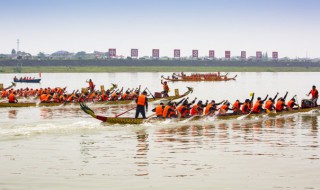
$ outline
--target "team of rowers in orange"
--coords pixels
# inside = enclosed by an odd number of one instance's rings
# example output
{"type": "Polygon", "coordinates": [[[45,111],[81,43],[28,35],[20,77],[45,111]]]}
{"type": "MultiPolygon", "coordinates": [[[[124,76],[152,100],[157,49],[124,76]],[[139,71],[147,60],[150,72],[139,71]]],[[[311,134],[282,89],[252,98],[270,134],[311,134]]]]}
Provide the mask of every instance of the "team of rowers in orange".
{"type": "MultiPolygon", "coordinates": [[[[105,91],[94,91],[95,86],[90,78],[89,83],[88,91],[79,92],[74,90],[71,94],[66,94],[66,87],[62,88],[61,87],[51,88],[50,87],[46,88],[32,89],[34,88],[14,89],[9,89],[0,91],[0,98],[7,98],[9,103],[18,103],[18,98],[23,97],[25,98],[30,97],[39,97],[41,103],[50,103],[54,102],[54,103],[77,102],[89,102],[106,101],[129,100],[133,100],[137,99],[137,98],[140,93],[141,85],[137,88],[128,89],[123,92],[123,88],[119,90],[116,84],[112,84],[111,88],[105,91]]],[[[167,97],[169,89],[167,82],[162,83],[164,91],[162,93],[163,97],[167,97]]]]}
{"type": "MultiPolygon", "coordinates": [[[[156,115],[158,117],[168,118],[172,118],[180,116],[185,118],[197,115],[205,115],[210,116],[215,115],[215,112],[218,111],[218,115],[225,115],[230,109],[232,112],[232,114],[245,114],[256,113],[256,114],[275,110],[276,112],[280,112],[286,110],[291,110],[300,106],[296,100],[296,95],[291,98],[287,103],[286,100],[288,92],[284,96],[277,99],[278,93],[272,98],[267,99],[268,95],[263,99],[259,96],[253,105],[254,96],[253,92],[251,100],[247,99],[242,103],[238,100],[235,101],[231,108],[228,100],[217,103],[213,100],[210,102],[207,100],[205,104],[200,100],[197,104],[194,104],[197,98],[190,102],[186,98],[176,103],[170,102],[166,105],[160,103],[157,107],[152,110],[156,115]],[[218,108],[219,104],[221,106],[218,108]]],[[[317,107],[317,100],[319,96],[318,91],[314,85],[311,90],[307,95],[312,95],[309,106],[312,107],[317,107]]],[[[137,119],[137,113],[141,112],[141,107],[140,110],[137,110],[136,117],[137,119]]],[[[145,118],[144,114],[141,115],[145,118]]],[[[139,101],[137,102],[139,107],[139,101]]],[[[139,96],[138,101],[140,97],[139,96]]]]}

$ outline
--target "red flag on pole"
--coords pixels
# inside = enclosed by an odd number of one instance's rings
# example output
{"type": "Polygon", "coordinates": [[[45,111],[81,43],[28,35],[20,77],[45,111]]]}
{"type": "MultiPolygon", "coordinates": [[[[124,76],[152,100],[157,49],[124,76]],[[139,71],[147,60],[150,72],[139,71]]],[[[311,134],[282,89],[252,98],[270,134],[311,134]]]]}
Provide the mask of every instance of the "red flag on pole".
{"type": "Polygon", "coordinates": [[[41,78],[41,73],[39,73],[39,77],[41,78]]]}

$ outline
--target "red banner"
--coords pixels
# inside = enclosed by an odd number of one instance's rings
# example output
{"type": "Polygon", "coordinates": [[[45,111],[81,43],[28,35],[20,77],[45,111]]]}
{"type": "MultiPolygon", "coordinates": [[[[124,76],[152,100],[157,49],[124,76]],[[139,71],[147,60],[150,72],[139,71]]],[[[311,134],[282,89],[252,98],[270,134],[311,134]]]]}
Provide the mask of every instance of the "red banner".
{"type": "Polygon", "coordinates": [[[209,58],[214,58],[215,56],[215,51],[213,50],[209,50],[209,58]]]}
{"type": "Polygon", "coordinates": [[[109,52],[108,53],[109,57],[116,57],[116,49],[109,49],[109,52]]]}
{"type": "Polygon", "coordinates": [[[257,60],[261,60],[262,58],[262,52],[261,51],[257,51],[256,54],[256,58],[257,60]]]}
{"type": "Polygon", "coordinates": [[[138,56],[138,49],[131,49],[131,57],[133,57],[137,58],[138,56]]]}
{"type": "Polygon", "coordinates": [[[241,59],[244,60],[246,59],[246,51],[241,51],[241,59]]]}
{"type": "Polygon", "coordinates": [[[159,49],[153,49],[152,52],[152,57],[155,58],[159,58],[159,49]]]}
{"type": "Polygon", "coordinates": [[[198,50],[192,50],[192,57],[194,58],[198,58],[198,50]]]}
{"type": "Polygon", "coordinates": [[[174,49],[174,58],[180,58],[180,49],[174,49]]]}
{"type": "Polygon", "coordinates": [[[225,57],[226,59],[230,59],[231,55],[231,51],[225,51],[225,57]]]}
{"type": "Polygon", "coordinates": [[[272,59],[277,60],[278,58],[278,52],[272,52],[272,59]]]}

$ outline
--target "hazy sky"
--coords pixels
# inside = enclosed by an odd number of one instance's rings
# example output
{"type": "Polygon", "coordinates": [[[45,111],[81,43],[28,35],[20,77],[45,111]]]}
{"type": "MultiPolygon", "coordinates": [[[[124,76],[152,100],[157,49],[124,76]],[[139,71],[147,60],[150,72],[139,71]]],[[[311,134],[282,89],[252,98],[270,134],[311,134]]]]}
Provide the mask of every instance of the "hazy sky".
{"type": "Polygon", "coordinates": [[[82,51],[91,52],[95,50],[106,51],[110,48],[116,48],[118,55],[130,55],[130,48],[139,48],[139,56],[151,55],[152,49],[160,48],[160,56],[173,56],[173,49],[181,49],[181,56],[190,56],[192,49],[199,49],[199,56],[208,55],[208,50],[212,49],[216,51],[216,56],[223,56],[225,50],[230,50],[232,56],[239,55],[241,50],[247,51],[247,56],[254,55],[256,51],[268,52],[270,57],[272,51],[279,51],[279,57],[305,57],[307,53],[309,57],[320,57],[320,0],[314,0],[198,0],[76,0],[0,0],[0,53],[10,53],[12,48],[16,48],[16,39],[20,39],[20,50],[36,54],[41,51],[47,53],[52,53],[59,50],[64,50],[74,52],[82,51]]]}

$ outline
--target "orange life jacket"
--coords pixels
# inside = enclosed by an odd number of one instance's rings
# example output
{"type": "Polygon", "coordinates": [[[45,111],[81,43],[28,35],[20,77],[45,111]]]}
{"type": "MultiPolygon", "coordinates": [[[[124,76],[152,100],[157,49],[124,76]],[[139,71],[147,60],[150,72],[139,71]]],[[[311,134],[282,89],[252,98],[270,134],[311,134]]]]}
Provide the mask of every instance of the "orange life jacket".
{"type": "Polygon", "coordinates": [[[293,106],[294,102],[293,100],[290,100],[287,104],[288,107],[293,108],[294,104],[293,106]]]}
{"type": "Polygon", "coordinates": [[[163,84],[163,90],[165,91],[169,91],[169,86],[167,84],[163,84]]]}
{"type": "Polygon", "coordinates": [[[210,103],[206,106],[205,110],[205,114],[206,116],[209,112],[211,107],[212,107],[212,103],[210,103]]]}
{"type": "Polygon", "coordinates": [[[42,102],[46,101],[47,94],[41,94],[40,97],[40,102],[42,102]]]}
{"type": "Polygon", "coordinates": [[[255,113],[260,113],[260,101],[258,100],[253,107],[252,111],[255,113]]]}
{"type": "Polygon", "coordinates": [[[90,89],[94,89],[95,86],[91,80],[89,83],[89,85],[90,89]]]}
{"type": "Polygon", "coordinates": [[[163,106],[162,105],[158,105],[155,110],[156,114],[156,116],[162,116],[163,114],[163,106]]]}
{"type": "Polygon", "coordinates": [[[268,100],[265,104],[265,109],[271,110],[273,105],[273,102],[270,100],[268,100]]]}
{"type": "Polygon", "coordinates": [[[201,114],[199,110],[198,111],[199,106],[198,105],[194,105],[191,110],[191,115],[200,115],[201,114]]]}
{"type": "Polygon", "coordinates": [[[319,94],[318,95],[318,90],[316,89],[312,90],[311,91],[312,99],[318,98],[319,94]]]}
{"type": "Polygon", "coordinates": [[[127,96],[127,93],[125,93],[122,95],[122,99],[125,100],[127,96]]]}
{"type": "Polygon", "coordinates": [[[190,111],[187,109],[186,109],[182,112],[183,109],[188,107],[184,106],[185,105],[180,105],[177,109],[181,115],[181,117],[185,117],[190,114],[190,111]]]}
{"type": "Polygon", "coordinates": [[[169,109],[172,109],[173,107],[168,105],[166,106],[165,107],[163,111],[163,115],[161,115],[165,118],[172,118],[170,117],[176,113],[174,112],[170,112],[168,115],[169,109]]]}
{"type": "Polygon", "coordinates": [[[15,95],[12,93],[10,93],[8,97],[9,103],[14,103],[15,101],[15,95]]]}
{"type": "Polygon", "coordinates": [[[144,106],[145,106],[146,102],[146,96],[142,94],[140,95],[139,96],[137,101],[137,105],[144,106]]]}
{"type": "Polygon", "coordinates": [[[226,113],[228,106],[229,105],[223,104],[220,108],[219,113],[223,113],[222,112],[223,109],[226,113]]]}
{"type": "Polygon", "coordinates": [[[242,113],[248,113],[248,111],[247,111],[248,109],[250,111],[250,104],[245,102],[242,106],[242,110],[241,108],[242,113]],[[246,107],[247,109],[246,111],[246,109],[246,107]]]}
{"type": "Polygon", "coordinates": [[[283,101],[279,100],[278,100],[276,104],[276,111],[282,111],[283,109],[283,101]]]}
{"type": "Polygon", "coordinates": [[[240,108],[239,101],[236,101],[233,105],[233,111],[236,112],[239,110],[240,110],[240,108]]]}

